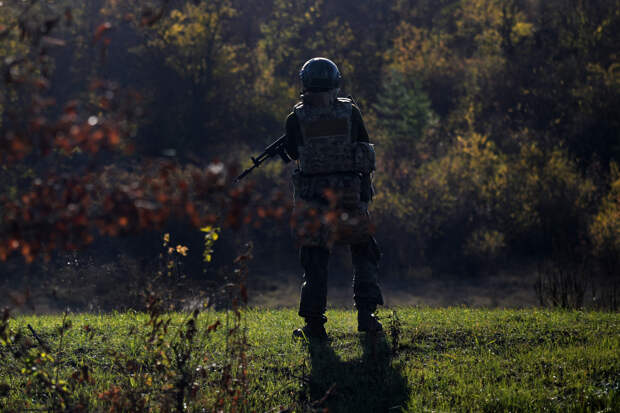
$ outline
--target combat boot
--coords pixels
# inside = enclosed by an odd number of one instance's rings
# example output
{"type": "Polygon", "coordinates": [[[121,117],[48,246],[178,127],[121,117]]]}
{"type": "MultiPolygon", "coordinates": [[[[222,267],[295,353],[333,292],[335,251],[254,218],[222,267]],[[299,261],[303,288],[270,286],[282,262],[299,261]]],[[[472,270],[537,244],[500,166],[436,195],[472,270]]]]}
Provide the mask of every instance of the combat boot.
{"type": "Polygon", "coordinates": [[[307,318],[305,326],[297,329],[293,331],[293,338],[296,339],[313,340],[311,339],[320,340],[326,340],[328,337],[324,325],[325,321],[322,319],[311,319],[307,318]]]}
{"type": "Polygon", "coordinates": [[[374,310],[366,308],[358,308],[358,332],[376,333],[383,330],[382,324],[381,324],[373,313],[374,310]]]}

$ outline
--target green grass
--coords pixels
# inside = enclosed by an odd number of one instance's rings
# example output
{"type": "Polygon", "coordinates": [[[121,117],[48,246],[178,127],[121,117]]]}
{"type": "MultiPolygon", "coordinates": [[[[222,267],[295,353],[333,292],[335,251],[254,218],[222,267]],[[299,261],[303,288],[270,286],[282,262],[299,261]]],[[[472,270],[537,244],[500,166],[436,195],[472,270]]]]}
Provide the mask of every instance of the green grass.
{"type": "MultiPolygon", "coordinates": [[[[355,314],[349,311],[329,311],[327,327],[331,340],[327,345],[292,342],[291,331],[301,323],[293,310],[246,310],[243,319],[248,341],[246,356],[247,380],[236,385],[247,386],[243,396],[248,411],[278,411],[287,407],[293,411],[309,411],[327,408],[334,412],[434,411],[439,412],[564,411],[607,412],[620,411],[620,314],[569,311],[400,308],[396,310],[400,324],[399,345],[394,350],[389,328],[397,326],[387,309],[381,313],[388,335],[374,339],[357,334],[355,314]]],[[[82,314],[69,315],[73,326],[65,333],[62,349],[52,351],[55,361],[47,363],[60,377],[68,376],[85,364],[89,366],[93,382],[80,388],[91,411],[107,407],[98,395],[116,385],[127,388],[140,386],[119,360],[143,359],[147,315],[132,313],[102,315],[82,314]]],[[[203,349],[191,368],[202,368],[203,373],[197,383],[198,403],[189,406],[188,411],[200,411],[200,404],[215,400],[222,389],[217,379],[227,358],[225,328],[220,328],[199,346],[203,349]]],[[[24,387],[27,379],[21,372],[7,349],[0,346],[0,386],[4,385],[4,397],[0,391],[0,410],[45,407],[45,395],[25,396],[24,387]]],[[[29,336],[25,326],[30,323],[52,349],[58,349],[61,316],[27,316],[12,320],[11,326],[29,336]]],[[[217,316],[226,324],[226,314],[207,312],[200,316],[200,323],[212,324],[217,316]]],[[[174,314],[171,332],[183,320],[184,314],[174,314]]],[[[155,368],[144,363],[137,371],[150,371],[155,368]]],[[[31,351],[39,352],[33,341],[31,351]]]]}

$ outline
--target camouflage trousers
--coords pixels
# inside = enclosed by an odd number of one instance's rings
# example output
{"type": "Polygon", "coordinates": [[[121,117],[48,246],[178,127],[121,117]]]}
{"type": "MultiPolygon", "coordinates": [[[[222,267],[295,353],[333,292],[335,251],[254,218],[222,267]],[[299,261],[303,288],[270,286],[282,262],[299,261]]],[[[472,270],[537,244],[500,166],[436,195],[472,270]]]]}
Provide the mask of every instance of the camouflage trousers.
{"type": "MultiPolygon", "coordinates": [[[[321,319],[326,322],[324,314],[326,310],[327,294],[328,265],[330,254],[330,249],[319,246],[302,246],[300,252],[300,258],[304,271],[300,302],[299,315],[307,319],[321,319]]],[[[374,237],[368,235],[368,241],[350,245],[354,270],[353,279],[354,301],[357,308],[362,308],[374,311],[377,305],[384,304],[380,288],[378,284],[378,270],[381,253],[374,237]]]]}

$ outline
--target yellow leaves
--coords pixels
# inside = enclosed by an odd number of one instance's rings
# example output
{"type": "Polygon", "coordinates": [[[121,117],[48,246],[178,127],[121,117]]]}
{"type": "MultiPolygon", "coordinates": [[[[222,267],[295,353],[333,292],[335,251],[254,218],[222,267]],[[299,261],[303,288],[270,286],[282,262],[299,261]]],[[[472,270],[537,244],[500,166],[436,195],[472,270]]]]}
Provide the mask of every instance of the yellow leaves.
{"type": "Polygon", "coordinates": [[[461,3],[460,7],[455,11],[454,15],[455,23],[457,30],[455,34],[457,38],[469,41],[473,40],[480,48],[490,51],[500,46],[495,41],[499,39],[499,29],[502,23],[502,12],[497,0],[469,0],[461,3]]]}
{"type": "Polygon", "coordinates": [[[183,256],[187,256],[188,252],[188,247],[186,246],[177,245],[176,248],[176,252],[182,255],[183,256]]]}
{"type": "Polygon", "coordinates": [[[471,255],[491,257],[496,256],[506,246],[505,237],[503,233],[496,230],[482,229],[478,229],[472,233],[466,242],[465,249],[471,255]]]}
{"type": "Polygon", "coordinates": [[[486,56],[486,60],[491,56],[499,57],[503,54],[502,47],[502,42],[508,35],[510,41],[515,45],[534,34],[534,25],[526,21],[527,17],[524,12],[506,5],[502,0],[469,0],[461,2],[455,11],[453,17],[456,28],[455,38],[465,43],[473,42],[478,50],[478,55],[486,56]],[[508,24],[512,25],[510,32],[505,33],[505,28],[508,24]]]}
{"type": "MultiPolygon", "coordinates": [[[[183,256],[187,256],[189,251],[189,247],[178,244],[176,247],[168,247],[167,250],[168,255],[171,255],[175,253],[175,252],[183,256]]],[[[170,242],[171,238],[169,233],[165,233],[163,237],[163,242],[164,240],[163,247],[167,247],[170,242]]]]}
{"type": "Polygon", "coordinates": [[[616,192],[619,196],[620,194],[620,167],[617,163],[612,161],[610,165],[610,174],[611,178],[613,181],[611,185],[612,191],[616,192]]]}
{"type": "MultiPolygon", "coordinates": [[[[588,73],[590,77],[600,79],[608,88],[620,90],[620,63],[616,62],[612,63],[606,68],[602,65],[598,63],[589,63],[586,65],[588,73]]],[[[575,92],[577,96],[589,96],[590,90],[579,90],[575,92]]]]}
{"type": "Polygon", "coordinates": [[[39,360],[41,360],[43,362],[45,361],[50,362],[54,362],[55,359],[49,354],[44,352],[43,351],[40,355],[39,360]]]}
{"type": "Polygon", "coordinates": [[[533,24],[521,21],[516,23],[513,27],[512,30],[513,35],[517,37],[517,41],[518,40],[523,37],[527,37],[532,35],[533,33],[533,24]]]}
{"type": "Polygon", "coordinates": [[[219,238],[220,228],[210,226],[206,226],[206,227],[199,229],[205,233],[204,249],[203,254],[203,261],[208,263],[212,261],[213,257],[213,252],[214,252],[213,248],[215,243],[219,238]]]}
{"type": "Polygon", "coordinates": [[[497,158],[497,155],[493,143],[488,141],[487,136],[473,132],[464,137],[459,135],[457,138],[461,152],[470,156],[477,161],[483,161],[487,159],[493,160],[497,158]]]}
{"type": "Polygon", "coordinates": [[[610,174],[611,178],[610,189],[602,201],[597,214],[594,218],[589,228],[590,236],[594,244],[596,253],[601,254],[608,254],[615,255],[620,254],[620,169],[616,163],[612,162],[610,166],[610,174]]]}
{"type": "Polygon", "coordinates": [[[453,72],[458,66],[452,59],[452,53],[447,46],[447,35],[433,32],[427,29],[417,27],[403,21],[396,30],[397,35],[394,41],[394,46],[389,57],[392,67],[404,73],[412,73],[420,75],[424,77],[429,76],[433,73],[440,73],[445,74],[453,72]]]}
{"type": "Polygon", "coordinates": [[[224,29],[226,22],[237,14],[230,1],[223,0],[215,2],[201,2],[197,4],[186,3],[182,8],[172,10],[168,18],[163,20],[164,24],[158,28],[159,36],[149,41],[149,46],[165,49],[166,63],[183,76],[192,77],[196,83],[214,81],[203,77],[211,70],[215,78],[229,74],[229,72],[217,71],[219,67],[225,67],[233,71],[237,66],[232,61],[237,58],[236,53],[239,46],[227,42],[224,36],[224,29]]]}
{"type": "Polygon", "coordinates": [[[185,34],[185,26],[177,23],[171,26],[168,30],[165,35],[169,38],[172,37],[179,37],[185,34]]]}
{"type": "Polygon", "coordinates": [[[170,16],[173,20],[178,20],[176,21],[182,20],[186,17],[185,16],[180,10],[176,9],[175,9],[171,11],[170,16]]]}
{"type": "Polygon", "coordinates": [[[194,49],[205,45],[207,34],[207,27],[201,23],[197,22],[192,22],[188,23],[174,23],[163,34],[165,41],[177,48],[179,48],[176,50],[185,54],[192,53],[194,49]]]}

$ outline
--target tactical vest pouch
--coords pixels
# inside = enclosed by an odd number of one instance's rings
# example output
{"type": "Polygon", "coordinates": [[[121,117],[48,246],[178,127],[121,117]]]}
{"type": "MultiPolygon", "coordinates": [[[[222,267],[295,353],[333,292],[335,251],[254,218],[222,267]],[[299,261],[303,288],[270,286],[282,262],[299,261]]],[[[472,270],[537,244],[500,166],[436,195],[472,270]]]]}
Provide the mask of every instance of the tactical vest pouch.
{"type": "Polygon", "coordinates": [[[355,171],[355,162],[352,145],[347,136],[330,136],[328,137],[316,137],[308,140],[306,144],[299,147],[299,157],[301,170],[308,175],[355,171]]]}
{"type": "Polygon", "coordinates": [[[372,172],[376,170],[376,158],[375,154],[374,145],[366,142],[356,142],[354,150],[354,164],[355,162],[354,170],[363,174],[367,174],[372,172]]]}

